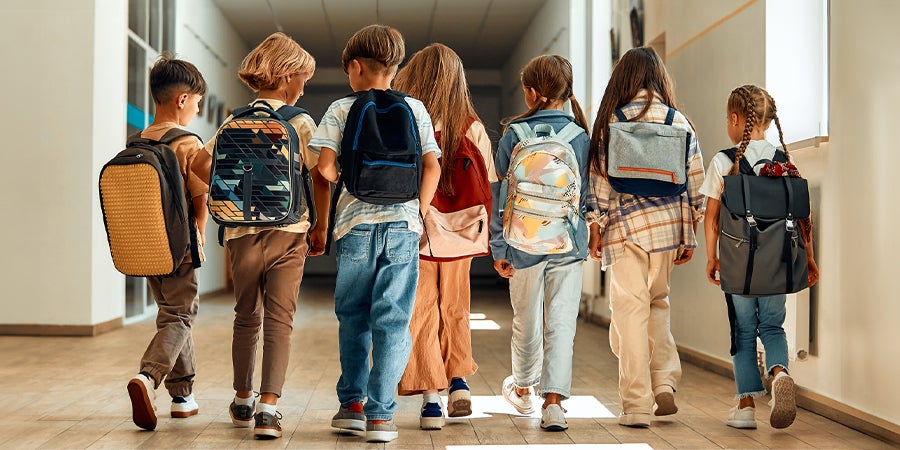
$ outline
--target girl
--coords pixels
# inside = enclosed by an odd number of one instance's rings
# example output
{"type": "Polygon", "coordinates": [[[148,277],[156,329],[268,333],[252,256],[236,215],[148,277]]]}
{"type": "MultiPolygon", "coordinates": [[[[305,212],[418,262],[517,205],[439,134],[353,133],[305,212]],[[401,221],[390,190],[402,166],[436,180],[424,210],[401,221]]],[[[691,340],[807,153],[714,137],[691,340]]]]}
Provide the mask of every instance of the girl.
{"type": "MultiPolygon", "coordinates": [[[[581,293],[582,267],[586,254],[587,228],[583,220],[579,220],[574,236],[573,250],[567,253],[548,255],[533,255],[511,247],[503,237],[503,225],[499,214],[500,204],[507,200],[498,196],[499,183],[494,183],[493,211],[491,225],[491,248],[495,268],[500,275],[510,279],[510,297],[514,313],[511,349],[513,374],[504,380],[502,390],[504,396],[521,414],[530,414],[533,410],[530,387],[540,384],[540,394],[543,398],[541,428],[550,431],[561,431],[568,428],[561,402],[570,396],[573,344],[581,293]]],[[[572,122],[582,129],[569,141],[575,152],[581,180],[580,205],[582,211],[588,191],[588,149],[587,122],[572,90],[572,68],[569,61],[558,55],[544,55],[532,59],[521,72],[521,84],[528,111],[511,119],[504,125],[524,124],[533,129],[539,125],[549,125],[557,133],[572,122]],[[571,103],[574,117],[563,111],[566,101],[571,103]]],[[[513,149],[520,140],[515,131],[506,130],[500,141],[495,161],[498,174],[507,174],[513,149]]]]}
{"type": "MultiPolygon", "coordinates": [[[[787,345],[783,324],[786,312],[785,306],[786,296],[746,297],[732,295],[735,317],[733,366],[739,404],[731,409],[726,424],[736,428],[756,429],[754,397],[766,394],[757,367],[756,339],[760,338],[764,346],[768,373],[774,377],[771,388],[773,400],[769,424],[774,428],[785,428],[793,422],[796,414],[794,399],[794,383],[787,371],[788,364],[787,345]]],[[[777,149],[765,140],[765,133],[774,119],[784,153],[788,154],[773,98],[762,88],[747,84],[732,91],[727,102],[727,132],[732,143],[738,146],[734,162],[724,153],[715,154],[710,164],[701,192],[708,197],[705,228],[707,248],[707,277],[712,284],[720,285],[716,278],[719,267],[718,253],[720,199],[724,189],[724,175],[738,175],[740,159],[745,159],[755,167],[760,160],[773,160],[777,149]]],[[[810,221],[805,219],[799,222],[800,233],[806,243],[810,287],[818,281],[818,271],[813,256],[810,221]]]]}
{"type": "Polygon", "coordinates": [[[628,50],[615,66],[599,108],[593,131],[590,157],[596,206],[592,206],[588,219],[591,227],[589,249],[592,258],[600,260],[611,273],[611,307],[610,344],[613,352],[619,359],[619,393],[623,407],[618,424],[634,427],[648,427],[656,403],[655,415],[659,416],[677,413],[674,392],[681,375],[681,366],[669,325],[669,280],[673,266],[688,262],[696,245],[695,232],[698,221],[702,218],[702,197],[698,191],[703,179],[702,155],[690,122],[676,111],[671,125],[689,132],[692,136],[688,155],[686,192],[672,197],[645,197],[614,192],[607,177],[607,150],[610,122],[616,121],[616,112],[620,111],[630,121],[664,123],[669,110],[676,107],[671,79],[654,49],[644,47],[628,50]]]}
{"type": "MultiPolygon", "coordinates": [[[[318,156],[307,148],[316,125],[308,114],[299,114],[290,121],[297,131],[303,163],[311,172],[314,184],[318,220],[311,232],[308,210],[297,224],[275,227],[259,227],[243,226],[227,228],[224,236],[226,248],[229,252],[236,300],[232,351],[235,397],[229,408],[233,423],[240,427],[253,427],[257,439],[281,437],[280,414],[276,412],[276,405],[281,394],[289,358],[293,321],[306,255],[322,255],[324,249],[328,200],[326,196],[329,186],[317,169],[318,156]],[[262,381],[258,406],[254,400],[252,383],[259,333],[262,326],[263,333],[262,381]]],[[[258,98],[250,105],[264,102],[276,110],[282,106],[295,104],[303,92],[305,84],[315,71],[315,60],[296,41],[281,33],[274,33],[252,50],[242,62],[238,75],[247,86],[258,93],[258,98]]],[[[214,139],[205,146],[210,155],[216,144],[214,139]]]]}
{"type": "MultiPolygon", "coordinates": [[[[444,423],[441,401],[437,391],[449,388],[448,414],[451,418],[471,415],[471,397],[465,378],[474,374],[478,367],[472,357],[469,323],[470,299],[469,275],[472,257],[447,262],[438,262],[420,259],[417,292],[410,327],[413,345],[408,364],[399,385],[399,395],[424,394],[420,422],[421,429],[440,429],[444,423]]],[[[480,187],[453,184],[454,157],[464,144],[474,144],[480,153],[473,164],[477,175],[484,178],[480,185],[498,181],[493,165],[491,143],[473,107],[461,59],[453,50],[443,44],[432,44],[413,55],[395,79],[394,87],[422,101],[432,118],[438,143],[443,150],[439,191],[435,198],[447,197],[480,187]]]]}

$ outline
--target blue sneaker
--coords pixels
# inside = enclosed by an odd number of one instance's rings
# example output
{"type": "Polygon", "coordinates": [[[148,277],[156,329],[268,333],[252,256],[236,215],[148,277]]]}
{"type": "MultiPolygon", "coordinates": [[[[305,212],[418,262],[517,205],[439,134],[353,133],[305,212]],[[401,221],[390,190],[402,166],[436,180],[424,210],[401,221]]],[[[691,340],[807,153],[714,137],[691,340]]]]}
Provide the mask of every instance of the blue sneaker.
{"type": "Polygon", "coordinates": [[[420,428],[424,430],[440,430],[445,423],[442,407],[440,403],[431,402],[427,403],[424,403],[421,411],[420,422],[420,428]]]}
{"type": "Polygon", "coordinates": [[[452,378],[449,389],[448,412],[449,417],[462,417],[472,415],[470,389],[466,382],[463,378],[452,378]]]}

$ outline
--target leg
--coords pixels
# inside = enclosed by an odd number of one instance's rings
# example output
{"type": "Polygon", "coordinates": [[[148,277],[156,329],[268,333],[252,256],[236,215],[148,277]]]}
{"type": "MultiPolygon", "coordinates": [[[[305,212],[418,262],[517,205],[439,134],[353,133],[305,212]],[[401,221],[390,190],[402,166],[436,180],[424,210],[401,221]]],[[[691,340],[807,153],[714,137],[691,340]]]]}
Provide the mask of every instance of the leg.
{"type": "Polygon", "coordinates": [[[676,345],[670,329],[669,281],[676,254],[676,250],[650,254],[649,282],[650,290],[650,312],[648,328],[650,351],[650,367],[651,385],[657,406],[655,414],[659,416],[673,414],[678,411],[673,396],[681,377],[682,371],[676,345]]]}
{"type": "Polygon", "coordinates": [[[752,406],[752,398],[766,393],[760,377],[757,362],[757,340],[759,323],[758,308],[758,298],[733,295],[733,299],[736,316],[736,337],[735,342],[737,350],[733,358],[733,363],[737,392],[736,399],[747,399],[744,403],[750,402],[749,406],[752,406]]]}
{"type": "Polygon", "coordinates": [[[558,394],[560,400],[566,400],[570,395],[572,376],[572,358],[578,311],[581,299],[581,292],[583,261],[573,258],[550,260],[545,271],[545,281],[543,337],[544,344],[543,367],[541,378],[541,394],[545,397],[549,394],[558,394]]]}
{"type": "Polygon", "coordinates": [[[773,428],[785,428],[792,424],[796,416],[796,404],[793,379],[787,374],[788,362],[788,351],[786,338],[783,326],[786,314],[785,304],[786,298],[785,294],[758,298],[759,312],[759,335],[765,349],[767,373],[774,376],[771,388],[773,403],[770,419],[770,423],[773,428]]]}
{"type": "Polygon", "coordinates": [[[419,394],[432,389],[442,389],[446,387],[447,381],[444,375],[444,366],[441,354],[441,343],[438,336],[441,325],[439,314],[439,279],[441,267],[441,263],[426,261],[422,260],[419,264],[420,268],[415,300],[410,325],[410,330],[413,350],[411,353],[405,370],[399,383],[398,389],[399,395],[412,395],[419,394]]]}
{"type": "Polygon", "coordinates": [[[411,348],[409,325],[414,301],[419,268],[418,249],[419,235],[409,230],[404,222],[391,222],[377,225],[376,242],[377,266],[372,294],[371,314],[372,332],[372,366],[368,384],[368,399],[364,409],[367,420],[391,420],[397,406],[394,400],[394,392],[408,361],[411,348]]]}
{"type": "Polygon", "coordinates": [[[513,379],[517,387],[528,388],[539,383],[542,370],[543,340],[543,323],[544,313],[543,308],[544,290],[544,274],[547,261],[524,269],[516,269],[510,281],[510,299],[514,314],[513,318],[511,347],[513,379]]]}
{"type": "Polygon", "coordinates": [[[470,277],[471,257],[457,261],[440,263],[441,268],[439,285],[440,295],[440,345],[443,355],[443,365],[445,369],[445,376],[448,381],[454,378],[462,378],[473,375],[478,368],[472,356],[470,323],[469,325],[470,305],[470,277]]]}
{"type": "Polygon", "coordinates": [[[234,375],[233,388],[240,393],[252,393],[253,387],[252,383],[259,332],[262,324],[262,311],[264,272],[265,265],[262,250],[262,243],[258,234],[252,234],[226,241],[230,257],[232,271],[234,275],[235,307],[235,316],[233,328],[232,357],[234,375]]]}
{"type": "Polygon", "coordinates": [[[154,378],[156,388],[166,377],[166,383],[172,395],[189,395],[194,374],[192,348],[188,343],[191,339],[191,329],[197,313],[198,302],[196,273],[189,262],[179,266],[173,274],[163,277],[147,277],[148,284],[158,305],[157,326],[157,333],[151,341],[141,361],[141,371],[147,372],[154,378]],[[186,346],[190,349],[190,360],[181,361],[174,379],[168,380],[186,346]]]}

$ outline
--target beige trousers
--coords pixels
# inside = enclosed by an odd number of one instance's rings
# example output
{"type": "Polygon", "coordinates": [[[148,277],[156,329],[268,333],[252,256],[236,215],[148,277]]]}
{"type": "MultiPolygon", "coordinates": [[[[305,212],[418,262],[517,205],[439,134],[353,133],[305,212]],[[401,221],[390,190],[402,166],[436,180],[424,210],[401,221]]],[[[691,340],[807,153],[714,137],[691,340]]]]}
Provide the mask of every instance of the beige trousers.
{"type": "Polygon", "coordinates": [[[290,354],[293,324],[308,246],[305,233],[297,233],[274,230],[267,230],[247,235],[227,241],[234,278],[234,287],[236,299],[232,349],[234,380],[233,388],[237,391],[254,391],[252,383],[260,328],[263,332],[262,381],[259,393],[269,392],[281,396],[290,354]]]}
{"type": "Polygon", "coordinates": [[[399,383],[398,391],[400,395],[415,395],[431,389],[442,390],[448,388],[450,379],[470,376],[476,372],[477,366],[472,357],[469,322],[470,304],[470,269],[472,258],[449,262],[435,262],[420,260],[416,297],[410,324],[412,340],[412,350],[404,373],[399,383]]]}
{"type": "Polygon", "coordinates": [[[634,243],[626,242],[624,255],[611,267],[611,285],[610,306],[612,313],[610,332],[610,342],[613,353],[619,358],[619,393],[624,414],[652,414],[654,402],[654,394],[676,388],[681,376],[681,366],[674,340],[670,330],[669,280],[677,250],[649,254],[634,243]]]}

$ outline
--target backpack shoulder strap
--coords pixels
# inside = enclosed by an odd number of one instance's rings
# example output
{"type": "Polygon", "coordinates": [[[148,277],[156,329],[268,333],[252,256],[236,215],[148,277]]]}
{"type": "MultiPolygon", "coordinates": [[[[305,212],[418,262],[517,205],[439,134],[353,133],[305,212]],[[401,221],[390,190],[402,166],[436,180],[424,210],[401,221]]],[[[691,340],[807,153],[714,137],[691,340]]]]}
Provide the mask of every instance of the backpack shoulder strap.
{"type": "Polygon", "coordinates": [[[570,142],[580,135],[586,132],[581,127],[574,122],[570,122],[558,132],[556,133],[556,137],[561,141],[566,142],[570,142]]]}
{"type": "Polygon", "coordinates": [[[192,135],[196,137],[202,143],[202,139],[196,134],[187,130],[181,128],[175,127],[167,131],[159,140],[159,142],[167,145],[176,140],[180,138],[188,135],[192,135]]]}
{"type": "Polygon", "coordinates": [[[789,162],[787,155],[783,150],[779,150],[777,148],[774,156],[772,161],[776,162],[785,163],[789,162]]]}
{"type": "Polygon", "coordinates": [[[621,109],[616,109],[615,111],[615,115],[620,122],[628,122],[629,120],[621,109]]]}
{"type": "Polygon", "coordinates": [[[512,123],[509,127],[514,131],[520,141],[536,137],[536,133],[527,123],[521,122],[516,123],[512,123]]]}
{"type": "Polygon", "coordinates": [[[138,133],[133,134],[126,139],[126,145],[131,145],[137,143],[144,143],[149,145],[153,143],[151,140],[141,137],[142,130],[137,132],[138,133]]]}
{"type": "MultiPolygon", "coordinates": [[[[741,173],[749,175],[756,175],[752,167],[746,158],[742,158],[742,159],[739,165],[741,173]]],[[[734,162],[737,150],[736,146],[728,149],[722,150],[718,153],[724,153],[728,157],[730,161],[734,162]]]]}
{"type": "Polygon", "coordinates": [[[308,111],[302,108],[296,106],[290,105],[282,105],[277,111],[282,117],[285,121],[289,121],[295,117],[301,114],[308,114],[308,111]]]}
{"type": "Polygon", "coordinates": [[[665,121],[665,125],[672,125],[674,120],[676,110],[674,108],[670,107],[669,107],[665,121]]]}

